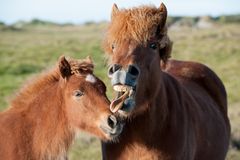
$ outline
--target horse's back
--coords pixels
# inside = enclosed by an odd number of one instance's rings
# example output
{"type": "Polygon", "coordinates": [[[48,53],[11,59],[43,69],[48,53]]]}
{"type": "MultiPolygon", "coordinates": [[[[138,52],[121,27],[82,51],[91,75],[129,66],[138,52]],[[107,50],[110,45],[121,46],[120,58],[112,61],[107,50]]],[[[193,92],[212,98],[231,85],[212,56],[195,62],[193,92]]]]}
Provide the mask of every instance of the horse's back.
{"type": "Polygon", "coordinates": [[[181,79],[183,81],[189,81],[193,82],[197,84],[205,90],[218,105],[221,108],[219,108],[224,115],[225,116],[227,116],[227,96],[225,88],[221,80],[220,79],[211,69],[204,65],[199,63],[187,61],[185,61],[169,60],[166,65],[164,71],[168,73],[177,79],[181,79]]]}
{"type": "Polygon", "coordinates": [[[227,114],[227,97],[225,88],[222,82],[219,78],[211,69],[204,65],[199,63],[171,60],[169,60],[166,65],[164,71],[174,77],[183,87],[186,92],[185,93],[189,94],[191,98],[185,100],[190,104],[191,111],[188,115],[194,115],[194,125],[197,129],[196,131],[196,135],[202,135],[200,136],[196,136],[197,139],[198,149],[197,148],[195,159],[220,159],[225,156],[229,144],[230,126],[227,114]],[[203,135],[204,139],[201,138],[203,135]]]}

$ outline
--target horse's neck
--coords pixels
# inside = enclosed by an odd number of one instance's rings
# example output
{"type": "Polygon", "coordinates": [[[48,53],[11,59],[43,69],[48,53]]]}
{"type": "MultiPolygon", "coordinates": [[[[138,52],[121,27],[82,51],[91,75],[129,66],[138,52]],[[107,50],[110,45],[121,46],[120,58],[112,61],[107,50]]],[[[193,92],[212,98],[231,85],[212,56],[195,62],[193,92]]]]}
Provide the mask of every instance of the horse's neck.
{"type": "Polygon", "coordinates": [[[128,129],[133,131],[125,131],[129,133],[126,134],[132,133],[137,134],[139,135],[134,135],[135,137],[139,136],[145,140],[152,141],[154,137],[155,134],[159,136],[160,134],[164,134],[165,133],[161,133],[164,127],[167,127],[171,121],[171,117],[176,116],[181,116],[182,109],[183,111],[181,98],[177,98],[182,96],[181,90],[182,90],[180,83],[175,80],[175,79],[171,77],[167,74],[163,72],[161,75],[160,81],[161,85],[155,91],[156,93],[154,97],[150,102],[143,104],[145,106],[139,106],[139,108],[147,108],[144,112],[137,115],[128,123],[128,129]],[[146,136],[148,135],[153,135],[151,136],[146,136]]]}
{"type": "Polygon", "coordinates": [[[29,104],[26,103],[27,106],[22,107],[16,107],[16,111],[14,107],[9,111],[14,112],[22,120],[18,122],[23,124],[18,124],[16,121],[16,125],[21,125],[23,126],[22,130],[28,130],[32,134],[28,134],[29,137],[25,137],[28,139],[32,146],[34,154],[40,159],[61,159],[60,154],[63,158],[66,154],[67,150],[71,144],[74,137],[74,134],[69,125],[67,119],[63,105],[64,105],[62,96],[61,95],[60,88],[57,84],[53,84],[46,87],[42,89],[36,97],[29,102],[29,104]]]}
{"type": "MultiPolygon", "coordinates": [[[[182,88],[176,80],[165,73],[162,73],[160,81],[161,81],[161,84],[156,91],[155,97],[151,99],[152,101],[142,106],[138,106],[136,107],[147,108],[145,111],[140,114],[136,115],[126,122],[122,135],[120,136],[119,143],[114,144],[103,144],[103,150],[106,155],[110,157],[117,155],[117,156],[111,158],[113,159],[119,156],[129,155],[136,156],[140,153],[148,155],[154,155],[158,157],[162,154],[166,153],[167,148],[164,148],[163,144],[169,144],[169,140],[177,137],[176,135],[172,135],[172,133],[175,129],[182,130],[181,126],[183,122],[182,119],[176,118],[180,121],[178,122],[175,121],[174,116],[181,116],[182,112],[181,107],[182,103],[176,96],[181,96],[181,91],[175,91],[182,88]],[[161,148],[162,152],[155,153],[155,148],[161,148]]],[[[153,159],[149,157],[145,159],[153,159]]],[[[169,145],[170,149],[173,146],[169,145]]]]}
{"type": "Polygon", "coordinates": [[[43,93],[46,97],[45,99],[41,99],[42,102],[39,103],[37,102],[36,106],[32,106],[35,111],[34,110],[35,115],[37,112],[36,118],[32,121],[35,121],[36,125],[34,137],[33,136],[34,146],[35,150],[43,156],[51,156],[48,158],[53,159],[57,156],[60,155],[65,156],[67,151],[73,140],[74,136],[74,134],[69,125],[65,110],[63,99],[60,91],[58,85],[53,85],[43,93]],[[47,154],[49,153],[50,155],[47,154]]]}
{"type": "MultiPolygon", "coordinates": [[[[151,106],[151,110],[155,112],[152,113],[157,115],[154,116],[162,117],[161,121],[159,123],[163,125],[164,126],[169,125],[171,122],[172,117],[175,117],[175,118],[172,119],[180,119],[176,117],[181,117],[184,113],[185,111],[183,105],[184,101],[184,96],[186,92],[185,90],[179,82],[179,81],[175,79],[175,78],[164,72],[162,72],[161,86],[159,90],[158,94],[154,102],[155,102],[153,106],[151,106]]],[[[161,118],[156,118],[157,121],[161,120],[159,119],[161,118]]]]}
{"type": "MultiPolygon", "coordinates": [[[[46,123],[51,120],[53,122],[48,124],[50,125],[52,124],[60,118],[59,114],[63,112],[65,110],[63,110],[61,94],[60,92],[57,84],[53,84],[48,86],[47,86],[36,92],[40,92],[36,95],[33,96],[35,97],[29,100],[31,101],[25,101],[24,106],[15,106],[10,110],[16,111],[16,113],[23,114],[28,118],[27,121],[30,122],[38,124],[42,123],[46,123]]],[[[40,126],[43,127],[45,126],[40,126]]]]}

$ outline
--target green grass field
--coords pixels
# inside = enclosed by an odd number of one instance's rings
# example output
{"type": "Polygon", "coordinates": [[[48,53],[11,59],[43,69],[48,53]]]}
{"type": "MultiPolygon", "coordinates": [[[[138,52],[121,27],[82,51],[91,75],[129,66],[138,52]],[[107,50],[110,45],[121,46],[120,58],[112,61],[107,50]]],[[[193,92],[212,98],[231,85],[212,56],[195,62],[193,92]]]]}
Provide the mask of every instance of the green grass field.
{"type": "MultiPolygon", "coordinates": [[[[54,65],[57,61],[60,55],[64,55],[76,58],[84,58],[88,55],[91,55],[95,63],[95,74],[101,78],[108,86],[108,94],[111,98],[111,89],[107,75],[107,65],[104,53],[101,49],[101,40],[107,25],[103,23],[98,25],[94,24],[81,26],[30,26],[17,30],[8,29],[0,30],[0,111],[4,110],[8,106],[9,102],[14,96],[17,90],[31,77],[54,65]]],[[[214,70],[218,74],[225,84],[228,93],[229,111],[229,115],[231,120],[232,130],[232,138],[235,144],[240,145],[240,80],[240,70],[239,66],[240,62],[240,25],[234,24],[217,25],[213,28],[209,29],[180,28],[176,30],[169,30],[170,37],[174,42],[172,57],[177,59],[197,61],[205,64],[214,70]]],[[[80,133],[79,137],[74,144],[69,153],[70,160],[101,159],[100,144],[97,139],[85,133],[80,133]]],[[[235,160],[240,159],[240,151],[234,147],[230,147],[227,160],[235,160]]]]}

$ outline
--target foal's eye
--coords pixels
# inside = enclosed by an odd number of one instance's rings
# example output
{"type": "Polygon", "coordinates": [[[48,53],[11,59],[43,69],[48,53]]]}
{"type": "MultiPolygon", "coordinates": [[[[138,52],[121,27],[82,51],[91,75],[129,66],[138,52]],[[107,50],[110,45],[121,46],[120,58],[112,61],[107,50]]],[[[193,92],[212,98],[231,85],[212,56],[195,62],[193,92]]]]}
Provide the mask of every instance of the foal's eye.
{"type": "Polygon", "coordinates": [[[77,90],[73,92],[75,93],[73,95],[76,97],[80,97],[84,95],[84,92],[80,91],[81,90],[77,90]]]}
{"type": "Polygon", "coordinates": [[[115,44],[113,43],[111,47],[112,50],[116,49],[115,48],[115,44]]]}
{"type": "Polygon", "coordinates": [[[155,42],[153,42],[149,44],[149,46],[150,48],[155,50],[156,48],[157,50],[157,43],[155,42]]]}

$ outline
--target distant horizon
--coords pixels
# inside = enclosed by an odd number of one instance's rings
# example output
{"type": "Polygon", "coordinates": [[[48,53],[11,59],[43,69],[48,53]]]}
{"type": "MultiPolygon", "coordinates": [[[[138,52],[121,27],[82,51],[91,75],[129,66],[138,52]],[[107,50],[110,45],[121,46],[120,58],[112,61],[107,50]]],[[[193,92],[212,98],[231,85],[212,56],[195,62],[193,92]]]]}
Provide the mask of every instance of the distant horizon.
{"type": "MultiPolygon", "coordinates": [[[[33,19],[26,20],[22,20],[20,19],[14,22],[10,23],[6,23],[2,20],[0,18],[0,22],[1,22],[7,25],[11,25],[15,24],[19,22],[24,22],[28,23],[34,20],[41,20],[39,21],[54,23],[62,25],[67,24],[79,25],[89,23],[97,23],[108,22],[108,20],[98,20],[100,21],[88,20],[83,22],[77,23],[71,22],[65,21],[67,22],[61,22],[45,19],[35,18],[31,18],[33,19]]],[[[168,17],[189,17],[193,18],[200,17],[208,17],[208,16],[212,18],[215,18],[223,16],[231,16],[240,15],[240,13],[235,13],[237,14],[224,14],[215,16],[207,15],[195,16],[175,15],[168,15],[168,17]]]]}
{"type": "MultiPolygon", "coordinates": [[[[77,24],[82,24],[88,22],[96,22],[109,21],[110,19],[111,10],[113,3],[117,4],[119,8],[129,8],[145,4],[151,4],[156,6],[160,6],[161,0],[133,0],[129,1],[123,0],[112,0],[96,1],[90,0],[86,1],[70,0],[64,0],[60,1],[56,0],[43,0],[39,1],[33,0],[2,0],[0,3],[0,21],[8,25],[13,24],[19,21],[30,21],[33,19],[38,19],[57,23],[62,24],[68,23],[77,24]]],[[[236,0],[211,0],[213,1],[205,0],[198,1],[186,0],[162,0],[167,7],[169,16],[194,17],[199,17],[206,16],[217,17],[223,15],[236,15],[240,14],[240,2],[236,2],[236,0]]]]}

